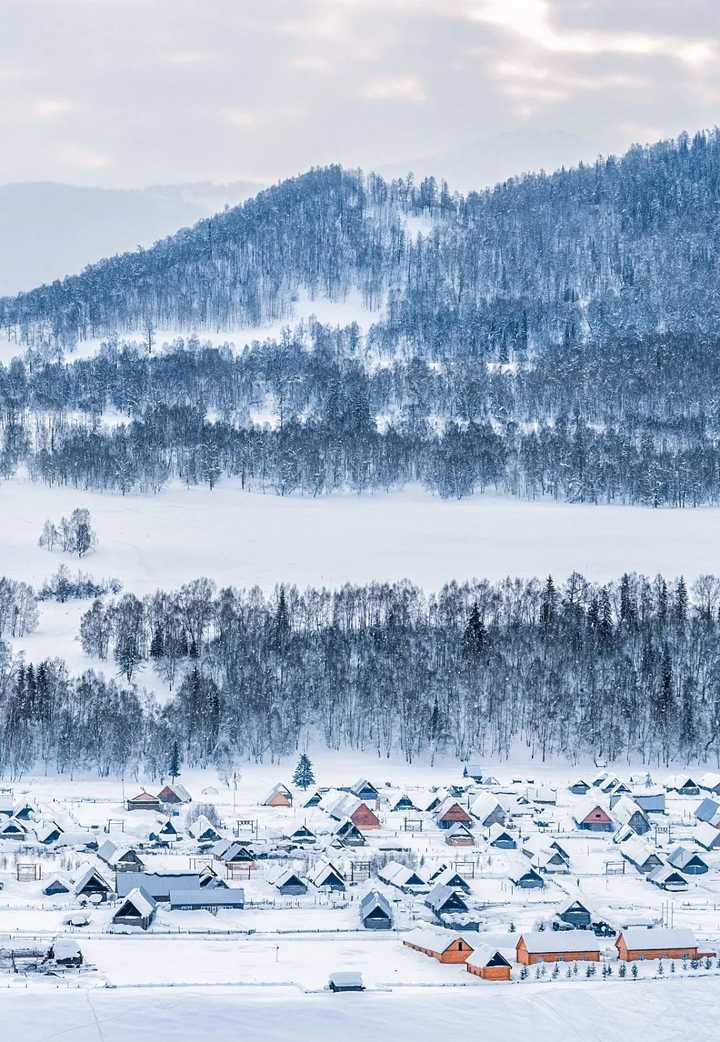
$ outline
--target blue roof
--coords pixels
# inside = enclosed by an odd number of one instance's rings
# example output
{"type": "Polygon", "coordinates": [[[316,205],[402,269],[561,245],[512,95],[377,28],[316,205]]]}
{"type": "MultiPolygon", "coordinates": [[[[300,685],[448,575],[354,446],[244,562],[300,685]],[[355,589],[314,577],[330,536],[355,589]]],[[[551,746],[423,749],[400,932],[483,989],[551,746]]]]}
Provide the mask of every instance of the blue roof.
{"type": "Polygon", "coordinates": [[[244,890],[239,888],[199,889],[188,890],[170,890],[170,908],[185,907],[213,908],[234,907],[244,907],[245,899],[244,890]]]}

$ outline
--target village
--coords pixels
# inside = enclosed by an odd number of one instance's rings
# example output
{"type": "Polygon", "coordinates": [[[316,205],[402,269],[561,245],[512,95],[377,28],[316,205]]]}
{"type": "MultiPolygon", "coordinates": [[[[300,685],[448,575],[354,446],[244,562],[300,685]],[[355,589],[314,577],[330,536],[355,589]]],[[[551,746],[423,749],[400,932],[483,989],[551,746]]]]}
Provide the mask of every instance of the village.
{"type": "Polygon", "coordinates": [[[529,981],[593,986],[611,976],[621,979],[720,976],[720,773],[617,773],[602,764],[584,772],[492,768],[480,761],[426,771],[403,767],[401,784],[385,779],[389,767],[377,766],[373,776],[345,777],[342,766],[327,772],[333,786],[316,784],[311,762],[303,756],[295,772],[266,767],[223,781],[200,771],[153,786],[90,780],[34,779],[0,790],[0,987],[79,988],[198,985],[291,986],[305,993],[387,990],[417,986],[491,989],[529,981]]]}

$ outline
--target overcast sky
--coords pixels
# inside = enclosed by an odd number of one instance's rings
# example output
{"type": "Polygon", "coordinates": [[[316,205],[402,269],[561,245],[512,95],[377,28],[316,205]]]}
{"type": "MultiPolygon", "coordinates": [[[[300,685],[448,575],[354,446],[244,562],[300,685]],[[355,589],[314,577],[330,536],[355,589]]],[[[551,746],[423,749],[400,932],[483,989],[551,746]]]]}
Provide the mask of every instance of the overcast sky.
{"type": "Polygon", "coordinates": [[[720,109],[720,0],[2,0],[0,31],[0,182],[48,180],[117,187],[205,180],[271,180],[333,161],[393,172],[432,170],[464,188],[533,167],[560,165],[716,123],[720,109]]]}

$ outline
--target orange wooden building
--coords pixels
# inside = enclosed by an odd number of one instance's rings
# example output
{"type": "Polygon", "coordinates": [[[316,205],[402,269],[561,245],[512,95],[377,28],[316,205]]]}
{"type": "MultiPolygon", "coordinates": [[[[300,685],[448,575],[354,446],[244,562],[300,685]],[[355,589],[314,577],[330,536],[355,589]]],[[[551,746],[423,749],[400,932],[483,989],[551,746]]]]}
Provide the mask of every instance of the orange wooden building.
{"type": "Polygon", "coordinates": [[[630,961],[648,959],[697,959],[699,955],[698,943],[692,930],[687,929],[634,927],[621,931],[615,942],[619,960],[630,961]]]}
{"type": "Polygon", "coordinates": [[[265,800],[263,805],[274,807],[291,807],[293,802],[293,797],[291,792],[284,784],[280,783],[275,785],[265,800]]]}
{"type": "Polygon", "coordinates": [[[465,937],[450,930],[428,928],[414,931],[403,939],[403,944],[407,947],[433,958],[442,963],[449,964],[464,963],[473,952],[473,948],[465,937]]]}
{"type": "Polygon", "coordinates": [[[473,951],[467,959],[465,965],[468,972],[485,980],[500,981],[507,981],[511,980],[512,967],[510,962],[498,951],[487,945],[483,945],[473,951]]]}
{"type": "Polygon", "coordinates": [[[529,932],[520,936],[516,946],[516,955],[518,963],[529,965],[544,962],[559,962],[592,961],[597,963],[600,959],[601,944],[597,937],[589,931],[582,930],[564,931],[544,930],[546,931],[529,932]]]}

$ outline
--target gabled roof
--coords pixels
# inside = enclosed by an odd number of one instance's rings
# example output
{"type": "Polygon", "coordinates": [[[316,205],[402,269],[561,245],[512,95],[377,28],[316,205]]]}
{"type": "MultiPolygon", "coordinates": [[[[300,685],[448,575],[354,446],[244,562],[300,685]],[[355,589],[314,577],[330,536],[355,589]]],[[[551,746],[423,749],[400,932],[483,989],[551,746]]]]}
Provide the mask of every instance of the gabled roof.
{"type": "Polygon", "coordinates": [[[700,822],[694,828],[693,835],[694,841],[707,850],[720,845],[720,830],[708,822],[700,822]]]}
{"type": "Polygon", "coordinates": [[[74,885],[74,890],[75,894],[80,894],[87,884],[94,880],[106,891],[110,892],[113,888],[101,871],[96,867],[90,864],[86,864],[79,867],[79,872],[74,885]]]}
{"type": "Polygon", "coordinates": [[[335,876],[340,882],[345,882],[345,875],[330,862],[325,862],[316,866],[310,877],[310,881],[318,888],[326,885],[326,882],[331,876],[335,876]]]}
{"type": "Polygon", "coordinates": [[[483,944],[473,950],[472,954],[466,959],[466,965],[479,968],[485,968],[491,965],[507,967],[511,967],[511,962],[497,949],[486,944],[483,944]]]}
{"type": "Polygon", "coordinates": [[[642,819],[648,821],[646,814],[630,796],[623,796],[613,805],[612,814],[613,818],[620,824],[627,824],[634,816],[639,814],[642,819]]]}
{"type": "Polygon", "coordinates": [[[406,886],[421,887],[427,885],[422,878],[416,871],[401,863],[396,861],[389,861],[378,873],[378,877],[395,886],[402,887],[406,886]]]}
{"type": "Polygon", "coordinates": [[[469,885],[462,875],[450,867],[446,867],[442,871],[435,875],[433,881],[445,886],[449,886],[453,889],[457,887],[469,889],[469,885]]]}
{"type": "Polygon", "coordinates": [[[668,852],[667,857],[669,863],[677,869],[684,870],[686,866],[694,861],[697,861],[704,865],[708,864],[697,851],[694,851],[679,845],[668,852]]]}
{"type": "Polygon", "coordinates": [[[546,930],[540,931],[523,932],[518,940],[518,947],[523,940],[528,952],[532,954],[552,953],[597,952],[602,951],[603,943],[591,931],[583,930],[561,931],[546,930]]]}
{"type": "Polygon", "coordinates": [[[175,794],[175,795],[180,802],[191,802],[192,800],[190,794],[183,784],[178,781],[166,784],[161,791],[168,790],[175,794]]]}
{"type": "Polygon", "coordinates": [[[464,905],[464,900],[457,890],[438,882],[431,890],[425,899],[425,903],[430,907],[437,911],[442,909],[449,900],[460,900],[464,905]]]}
{"type": "Polygon", "coordinates": [[[302,878],[299,873],[291,869],[286,868],[270,881],[277,889],[288,884],[298,884],[303,886],[307,886],[305,882],[302,878]]]}
{"type": "Polygon", "coordinates": [[[352,793],[357,794],[367,788],[372,790],[377,793],[378,791],[377,787],[366,778],[360,778],[350,787],[352,793]]]}
{"type": "Polygon", "coordinates": [[[457,798],[448,795],[437,808],[434,812],[435,817],[439,819],[443,818],[451,808],[458,807],[469,819],[470,815],[468,809],[461,804],[457,798]]]}
{"type": "Polygon", "coordinates": [[[658,852],[649,846],[642,838],[635,836],[619,844],[619,849],[626,859],[639,866],[646,864],[649,859],[654,858],[660,859],[658,852]]]}
{"type": "Polygon", "coordinates": [[[283,794],[292,800],[292,791],[283,783],[276,783],[271,790],[263,802],[264,805],[268,805],[276,794],[283,794]]]}
{"type": "Polygon", "coordinates": [[[0,824],[0,836],[5,835],[14,836],[21,835],[23,836],[27,834],[28,829],[24,822],[15,818],[9,818],[1,823],[0,824]]]}
{"type": "Polygon", "coordinates": [[[157,907],[157,902],[144,889],[135,887],[125,897],[124,901],[115,913],[113,919],[120,916],[127,915],[129,906],[133,908],[137,913],[139,917],[144,918],[151,916],[155,911],[157,907]]]}
{"type": "Polygon", "coordinates": [[[411,944],[438,953],[444,953],[454,943],[461,939],[472,951],[477,943],[477,938],[471,939],[471,935],[439,927],[428,926],[428,927],[415,929],[403,936],[403,941],[407,944],[411,944]]]}
{"type": "Polygon", "coordinates": [[[153,795],[145,790],[142,790],[136,795],[127,801],[133,803],[147,803],[155,806],[159,801],[157,796],[153,795]]]}
{"type": "Polygon", "coordinates": [[[386,914],[388,918],[392,920],[392,911],[391,906],[388,900],[383,894],[376,890],[371,890],[365,894],[360,903],[361,915],[364,918],[373,911],[377,909],[386,914]]]}
{"type": "Polygon", "coordinates": [[[188,828],[188,832],[193,838],[197,839],[208,833],[220,836],[217,828],[211,823],[207,817],[203,814],[198,817],[188,828]]]}
{"type": "Polygon", "coordinates": [[[677,948],[692,948],[697,947],[698,943],[693,931],[685,928],[643,927],[632,927],[619,932],[618,941],[622,937],[628,950],[633,951],[647,951],[677,948]]]}
{"type": "Polygon", "coordinates": [[[482,793],[470,804],[470,813],[483,822],[490,816],[498,811],[504,816],[506,810],[496,797],[489,793],[482,793]]]}
{"type": "Polygon", "coordinates": [[[662,864],[648,874],[648,879],[655,884],[660,885],[665,885],[670,881],[687,886],[687,879],[675,868],[669,865],[662,864]]]}

